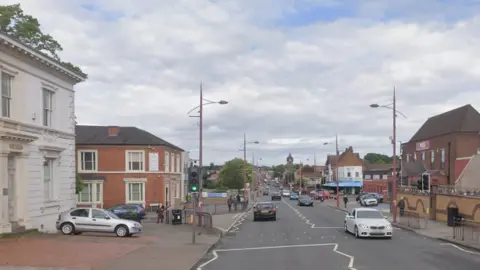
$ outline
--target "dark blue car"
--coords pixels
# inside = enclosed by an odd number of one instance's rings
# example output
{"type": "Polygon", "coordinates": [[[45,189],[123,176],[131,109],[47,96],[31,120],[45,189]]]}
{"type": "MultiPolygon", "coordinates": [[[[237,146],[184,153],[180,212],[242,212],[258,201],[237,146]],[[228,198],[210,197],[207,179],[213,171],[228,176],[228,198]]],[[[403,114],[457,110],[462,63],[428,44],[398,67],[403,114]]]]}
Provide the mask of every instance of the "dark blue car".
{"type": "Polygon", "coordinates": [[[117,205],[109,209],[108,210],[112,212],[121,218],[125,217],[128,213],[133,213],[137,214],[142,220],[145,216],[147,214],[145,213],[145,209],[142,204],[120,204],[122,205],[117,205]]]}

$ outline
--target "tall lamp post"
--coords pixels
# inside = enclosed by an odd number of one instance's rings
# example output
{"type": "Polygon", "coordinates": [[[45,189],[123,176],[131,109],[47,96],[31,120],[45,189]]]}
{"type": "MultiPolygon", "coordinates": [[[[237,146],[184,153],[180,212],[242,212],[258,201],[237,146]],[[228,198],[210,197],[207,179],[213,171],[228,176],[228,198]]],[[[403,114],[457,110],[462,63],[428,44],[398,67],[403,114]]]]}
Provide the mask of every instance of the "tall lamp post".
{"type": "Polygon", "coordinates": [[[245,202],[247,198],[246,190],[247,186],[247,144],[259,144],[259,142],[257,141],[253,141],[247,142],[246,135],[246,133],[244,133],[243,151],[244,153],[244,190],[243,195],[245,202]]]}
{"type": "MultiPolygon", "coordinates": [[[[336,180],[336,206],[339,207],[340,207],[340,203],[339,192],[340,194],[339,187],[338,170],[338,168],[337,167],[336,180]]],[[[339,154],[338,137],[338,135],[335,136],[336,140],[335,142],[336,152],[337,157],[339,154]]],[[[333,143],[327,142],[325,142],[324,145],[332,144],[333,143]]],[[[329,170],[329,175],[331,175],[331,170],[329,170]]],[[[331,164],[330,167],[329,169],[331,169],[331,164]]]]}
{"type": "Polygon", "coordinates": [[[393,153],[393,165],[392,186],[392,197],[393,223],[397,223],[397,202],[396,204],[397,196],[397,168],[396,145],[396,119],[398,114],[403,116],[403,117],[407,118],[405,115],[396,109],[396,99],[395,86],[393,92],[393,104],[384,105],[372,104],[369,106],[372,108],[384,108],[392,110],[393,126],[393,131],[392,138],[391,142],[393,147],[392,151],[393,153]]]}
{"type": "Polygon", "coordinates": [[[203,107],[207,105],[216,104],[224,105],[229,103],[225,100],[213,101],[203,98],[203,85],[201,82],[200,87],[200,94],[199,105],[191,109],[187,114],[189,114],[198,109],[198,115],[190,115],[190,117],[198,117],[199,119],[199,182],[200,190],[203,185],[203,171],[202,173],[203,165],[203,107]]]}

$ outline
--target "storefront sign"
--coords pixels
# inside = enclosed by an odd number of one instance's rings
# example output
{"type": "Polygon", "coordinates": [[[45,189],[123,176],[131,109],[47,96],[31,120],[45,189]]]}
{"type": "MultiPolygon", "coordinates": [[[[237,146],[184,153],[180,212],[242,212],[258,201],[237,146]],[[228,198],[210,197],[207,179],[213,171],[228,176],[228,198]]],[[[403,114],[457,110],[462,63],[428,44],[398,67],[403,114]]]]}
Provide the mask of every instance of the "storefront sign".
{"type": "Polygon", "coordinates": [[[422,151],[430,149],[430,142],[428,141],[422,141],[424,142],[420,142],[416,143],[416,151],[422,151]]]}

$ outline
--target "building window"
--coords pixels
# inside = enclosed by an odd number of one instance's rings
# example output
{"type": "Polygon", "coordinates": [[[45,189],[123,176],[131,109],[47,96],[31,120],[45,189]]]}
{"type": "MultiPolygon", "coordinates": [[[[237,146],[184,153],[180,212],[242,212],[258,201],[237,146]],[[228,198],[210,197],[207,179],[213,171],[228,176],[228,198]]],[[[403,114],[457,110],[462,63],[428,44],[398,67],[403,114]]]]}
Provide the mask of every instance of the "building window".
{"type": "Polygon", "coordinates": [[[2,113],[1,116],[4,117],[10,118],[11,116],[11,88],[12,84],[13,76],[10,75],[2,72],[1,75],[1,109],[2,113]]]}
{"type": "Polygon", "coordinates": [[[417,161],[417,154],[415,151],[413,155],[415,155],[413,157],[414,161],[417,161]]]}
{"type": "Polygon", "coordinates": [[[126,151],[126,160],[127,164],[126,165],[127,171],[136,172],[141,172],[145,170],[145,160],[144,155],[145,157],[145,152],[143,151],[126,151]]]}
{"type": "Polygon", "coordinates": [[[82,191],[78,194],[77,199],[77,203],[87,203],[91,204],[98,203],[102,203],[103,201],[103,183],[98,181],[85,181],[83,185],[83,187],[82,191]]]}
{"type": "Polygon", "coordinates": [[[176,160],[177,172],[179,172],[180,174],[181,170],[181,164],[180,155],[178,155],[176,156],[176,160]]]}
{"type": "Polygon", "coordinates": [[[426,152],[424,151],[422,152],[421,153],[421,157],[422,161],[425,161],[426,159],[426,152]]]}
{"type": "Polygon", "coordinates": [[[440,166],[441,164],[440,168],[443,169],[445,168],[446,158],[445,149],[441,149],[441,162],[440,166]]]}
{"type": "Polygon", "coordinates": [[[130,179],[124,179],[126,186],[125,188],[126,192],[126,203],[140,203],[144,204],[145,202],[145,192],[146,178],[132,178],[130,179]]]}
{"type": "Polygon", "coordinates": [[[373,175],[373,180],[379,180],[380,179],[380,175],[376,174],[373,175]]]}
{"type": "Polygon", "coordinates": [[[388,178],[388,174],[384,174],[383,176],[382,174],[382,179],[385,180],[389,179],[388,178]]]}
{"type": "Polygon", "coordinates": [[[371,179],[371,175],[370,174],[366,174],[364,178],[367,179],[371,179]]]}
{"type": "Polygon", "coordinates": [[[53,102],[53,92],[47,89],[43,89],[43,125],[49,127],[53,126],[52,125],[53,102]]]}
{"type": "Polygon", "coordinates": [[[171,166],[170,171],[173,172],[175,172],[175,167],[176,169],[175,164],[175,157],[174,153],[171,153],[171,162],[170,160],[171,164],[170,164],[171,166]]]}
{"type": "Polygon", "coordinates": [[[435,157],[435,152],[436,151],[432,150],[430,152],[430,169],[434,169],[435,157]]]}
{"type": "Polygon", "coordinates": [[[47,201],[52,201],[54,198],[54,160],[52,159],[48,159],[44,161],[43,166],[43,173],[44,193],[44,200],[47,201]]]}
{"type": "Polygon", "coordinates": [[[164,168],[165,166],[164,170],[165,172],[169,172],[170,170],[170,156],[169,152],[165,152],[164,163],[164,168]]]}
{"type": "Polygon", "coordinates": [[[410,162],[410,154],[406,154],[406,162],[410,162]]]}
{"type": "Polygon", "coordinates": [[[351,172],[347,172],[347,177],[350,178],[351,176],[351,172]]]}
{"type": "Polygon", "coordinates": [[[358,178],[360,177],[360,173],[359,172],[355,172],[355,177],[358,178]]]}
{"type": "Polygon", "coordinates": [[[97,171],[98,165],[98,161],[97,156],[98,152],[95,150],[80,150],[78,154],[78,170],[82,172],[93,172],[97,171]]]}

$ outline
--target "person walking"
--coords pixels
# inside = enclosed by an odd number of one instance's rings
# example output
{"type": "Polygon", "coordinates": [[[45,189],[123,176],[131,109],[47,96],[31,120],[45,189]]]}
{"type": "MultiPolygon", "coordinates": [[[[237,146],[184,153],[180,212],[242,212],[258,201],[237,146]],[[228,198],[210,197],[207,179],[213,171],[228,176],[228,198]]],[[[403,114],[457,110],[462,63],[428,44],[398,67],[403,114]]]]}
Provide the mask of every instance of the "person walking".
{"type": "Polygon", "coordinates": [[[343,199],[344,203],[344,207],[347,208],[348,201],[348,197],[344,195],[343,199]]]}
{"type": "Polygon", "coordinates": [[[228,209],[229,212],[231,212],[232,204],[232,197],[230,196],[227,201],[228,209]]]}
{"type": "Polygon", "coordinates": [[[163,223],[164,217],[164,207],[162,204],[157,210],[156,212],[157,216],[157,224],[162,223],[163,223]]]}
{"type": "Polygon", "coordinates": [[[400,212],[400,216],[404,216],[405,204],[404,197],[401,197],[400,202],[399,200],[398,205],[400,212]]]}

